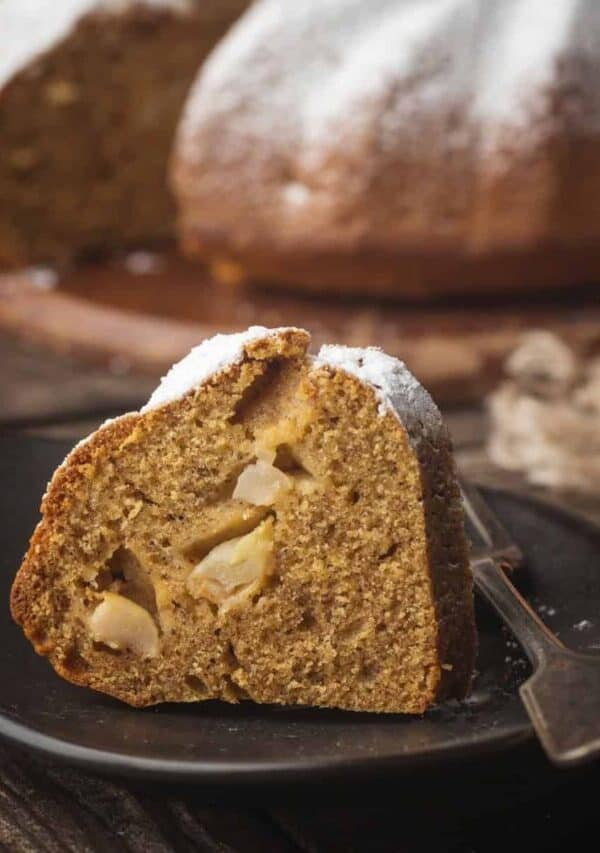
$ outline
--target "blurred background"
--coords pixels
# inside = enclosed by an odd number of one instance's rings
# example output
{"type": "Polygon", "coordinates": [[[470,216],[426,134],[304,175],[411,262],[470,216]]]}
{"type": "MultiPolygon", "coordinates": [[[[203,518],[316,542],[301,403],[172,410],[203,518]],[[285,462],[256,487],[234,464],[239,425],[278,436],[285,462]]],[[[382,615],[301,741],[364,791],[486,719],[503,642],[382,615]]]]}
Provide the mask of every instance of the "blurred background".
{"type": "Polygon", "coordinates": [[[109,416],[141,406],[167,367],[207,336],[256,324],[305,326],[317,347],[324,342],[379,346],[404,360],[444,409],[462,471],[488,483],[538,491],[599,517],[600,463],[600,7],[594,2],[567,0],[329,0],[287,4],[280,0],[161,0],[102,2],[95,0],[0,0],[0,421],[2,426],[77,439],[109,416]]]}
{"type": "MultiPolygon", "coordinates": [[[[313,349],[325,342],[380,347],[404,360],[444,410],[461,472],[485,484],[533,493],[600,520],[600,3],[594,0],[105,0],[0,0],[0,429],[76,441],[111,416],[140,407],[171,364],[207,336],[257,325],[302,325],[313,334],[313,349]]],[[[457,783],[454,799],[443,773],[435,794],[428,774],[424,788],[389,788],[394,802],[340,809],[286,807],[265,812],[237,803],[235,813],[207,808],[203,790],[188,801],[149,798],[116,784],[2,750],[0,839],[7,849],[79,849],[77,838],[97,838],[94,849],[398,850],[399,801],[406,850],[504,850],[510,843],[536,850],[558,849],[593,825],[597,776],[551,773],[543,758],[507,759],[512,788],[501,782],[500,755],[477,771],[473,792],[457,783]]],[[[533,601],[551,629],[557,611],[533,601]]]]}

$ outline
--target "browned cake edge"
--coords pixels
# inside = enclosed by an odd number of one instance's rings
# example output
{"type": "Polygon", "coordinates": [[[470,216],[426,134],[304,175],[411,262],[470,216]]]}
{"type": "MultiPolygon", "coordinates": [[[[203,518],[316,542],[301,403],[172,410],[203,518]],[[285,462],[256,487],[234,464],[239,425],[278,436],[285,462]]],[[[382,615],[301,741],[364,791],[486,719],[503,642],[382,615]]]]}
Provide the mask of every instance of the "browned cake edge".
{"type": "Polygon", "coordinates": [[[471,252],[457,244],[444,246],[417,243],[391,244],[382,233],[380,241],[365,241],[363,245],[333,245],[321,248],[294,244],[283,250],[274,245],[254,245],[242,248],[223,234],[217,234],[198,223],[187,224],[180,216],[179,236],[182,254],[208,264],[214,277],[225,285],[246,284],[286,291],[301,291],[319,295],[325,293],[353,296],[368,294],[410,300],[442,298],[451,294],[480,295],[484,293],[510,293],[540,290],[556,290],[593,281],[600,277],[600,254],[597,241],[573,240],[570,245],[547,238],[529,246],[508,246],[481,253],[471,252]]]}
{"type": "Polygon", "coordinates": [[[437,406],[428,391],[419,383],[402,362],[395,359],[400,381],[398,387],[393,390],[391,401],[395,413],[407,435],[419,465],[425,513],[426,534],[432,585],[438,623],[438,657],[441,667],[441,678],[435,699],[464,698],[470,691],[477,651],[477,634],[474,612],[473,579],[469,561],[469,547],[464,528],[464,516],[450,436],[437,406]]]}

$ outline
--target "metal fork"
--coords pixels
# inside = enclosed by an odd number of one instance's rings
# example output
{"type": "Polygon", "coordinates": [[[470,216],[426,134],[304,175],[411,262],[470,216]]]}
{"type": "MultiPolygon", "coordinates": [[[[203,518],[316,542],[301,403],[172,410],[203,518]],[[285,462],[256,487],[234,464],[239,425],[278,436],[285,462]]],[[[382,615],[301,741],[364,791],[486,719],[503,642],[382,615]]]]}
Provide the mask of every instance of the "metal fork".
{"type": "Polygon", "coordinates": [[[549,758],[558,765],[569,766],[587,761],[600,754],[600,655],[577,653],[565,647],[546,626],[512,584],[506,570],[522,562],[522,554],[474,486],[461,480],[461,489],[471,547],[471,564],[476,586],[497,611],[519,641],[533,666],[533,675],[519,687],[520,695],[536,732],[549,758]]]}

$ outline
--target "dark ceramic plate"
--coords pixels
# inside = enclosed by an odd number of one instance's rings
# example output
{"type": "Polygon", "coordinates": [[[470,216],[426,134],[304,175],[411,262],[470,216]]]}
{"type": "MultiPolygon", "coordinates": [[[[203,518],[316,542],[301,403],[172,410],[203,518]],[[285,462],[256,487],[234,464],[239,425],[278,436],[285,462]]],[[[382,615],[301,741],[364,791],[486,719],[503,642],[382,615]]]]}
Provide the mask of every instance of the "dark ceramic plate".
{"type": "MultiPolygon", "coordinates": [[[[480,646],[474,693],[468,701],[443,705],[420,717],[382,716],[331,711],[256,706],[246,702],[234,707],[216,702],[133,710],[107,697],[64,683],[41,657],[36,656],[7,613],[9,587],[38,517],[40,497],[51,474],[68,449],[67,444],[7,434],[0,437],[0,574],[4,617],[0,618],[0,735],[27,748],[92,769],[137,777],[200,782],[217,785],[361,778],[458,757],[464,760],[531,739],[532,732],[516,689],[530,671],[521,651],[482,600],[477,602],[480,646]]],[[[506,493],[486,492],[486,497],[526,555],[526,565],[517,576],[522,591],[566,643],[580,650],[600,649],[600,530],[546,505],[506,493]]]]}

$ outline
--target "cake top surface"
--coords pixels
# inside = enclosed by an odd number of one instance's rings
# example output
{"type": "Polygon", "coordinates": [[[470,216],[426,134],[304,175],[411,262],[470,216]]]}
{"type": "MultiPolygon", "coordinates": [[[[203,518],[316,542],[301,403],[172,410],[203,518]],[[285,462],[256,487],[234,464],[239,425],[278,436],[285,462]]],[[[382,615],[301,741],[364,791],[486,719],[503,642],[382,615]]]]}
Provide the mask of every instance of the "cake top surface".
{"type": "Polygon", "coordinates": [[[270,329],[260,326],[252,326],[243,332],[232,334],[218,334],[193,348],[188,355],[172,366],[153,393],[148,402],[141,410],[143,414],[180,398],[206,381],[212,376],[230,365],[242,359],[246,344],[293,328],[287,327],[270,329]]]}
{"type": "MultiPolygon", "coordinates": [[[[327,366],[347,372],[372,388],[379,403],[378,410],[381,417],[389,412],[397,418],[405,429],[414,448],[423,440],[435,442],[445,431],[440,412],[429,394],[401,361],[374,347],[360,348],[337,345],[323,345],[313,361],[315,368],[327,366]]],[[[242,332],[231,334],[218,334],[196,346],[182,359],[170,368],[139,413],[144,414],[180,399],[221,371],[243,359],[245,345],[287,331],[306,331],[291,327],[268,328],[261,326],[252,326],[242,332]]],[[[76,450],[91,440],[96,433],[92,433],[79,441],[66,457],[63,466],[76,450]]],[[[106,420],[101,428],[120,419],[116,417],[106,420]]],[[[131,412],[120,417],[130,417],[131,412]]]]}
{"type": "Polygon", "coordinates": [[[316,360],[317,365],[324,364],[341,369],[356,376],[359,380],[370,385],[375,389],[380,400],[379,410],[382,415],[387,410],[396,410],[399,397],[413,394],[421,385],[401,361],[374,347],[362,348],[337,345],[322,345],[316,360]]]}
{"type": "Polygon", "coordinates": [[[372,387],[379,401],[379,414],[392,413],[399,419],[407,431],[412,444],[418,443],[423,439],[434,441],[443,429],[441,415],[432,398],[402,361],[374,347],[359,348],[336,345],[323,345],[320,350],[316,359],[316,365],[326,365],[343,370],[355,376],[362,382],[372,387]]]}
{"type": "Polygon", "coordinates": [[[12,76],[31,61],[62,40],[83,16],[92,12],[118,14],[136,6],[160,7],[183,11],[192,7],[192,0],[60,0],[56,3],[49,0],[0,0],[0,37],[2,41],[0,52],[0,86],[5,84],[12,76]]]}
{"type": "Polygon", "coordinates": [[[600,4],[584,0],[488,0],[369,0],[308,0],[292,5],[283,0],[259,0],[234,26],[206,63],[187,108],[183,126],[205,121],[208,116],[236,113],[226,138],[246,144],[270,134],[293,147],[301,139],[304,165],[309,169],[320,148],[363,134],[369,128],[380,137],[384,148],[397,146],[398,134],[416,115],[461,110],[464,126],[478,125],[482,149],[496,144],[497,126],[538,125],[536,133],[546,132],[542,117],[550,117],[549,93],[567,73],[586,88],[586,109],[577,111],[577,120],[587,125],[600,125],[600,101],[585,72],[564,69],[573,57],[597,68],[600,51],[600,4]]]}
{"type": "MultiPolygon", "coordinates": [[[[438,433],[442,425],[440,413],[429,395],[402,361],[374,347],[360,348],[324,344],[314,360],[314,367],[328,366],[346,371],[373,389],[379,402],[379,415],[390,412],[398,417],[407,430],[411,439],[432,438],[438,433]]],[[[243,358],[245,346],[252,342],[287,331],[293,331],[295,327],[268,328],[261,326],[253,326],[242,332],[233,334],[219,334],[204,341],[170,369],[141,411],[145,413],[181,398],[219,372],[243,358]]]]}

